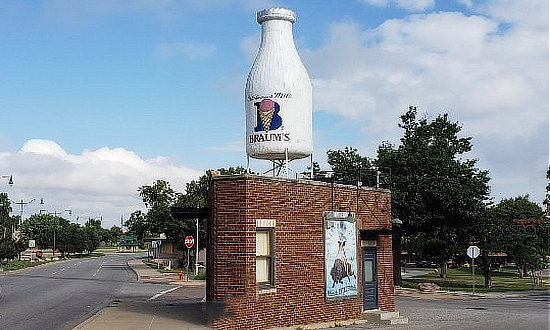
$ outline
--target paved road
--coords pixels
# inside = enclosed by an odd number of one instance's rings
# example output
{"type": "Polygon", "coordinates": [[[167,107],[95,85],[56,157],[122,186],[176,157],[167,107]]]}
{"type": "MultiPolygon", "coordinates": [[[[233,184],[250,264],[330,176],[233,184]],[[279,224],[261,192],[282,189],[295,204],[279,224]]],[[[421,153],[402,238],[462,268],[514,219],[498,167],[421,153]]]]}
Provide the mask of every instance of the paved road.
{"type": "Polygon", "coordinates": [[[76,259],[57,262],[29,269],[20,272],[0,275],[0,329],[24,330],[42,329],[70,329],[95,313],[99,310],[120,299],[146,299],[161,291],[171,288],[173,286],[137,283],[136,275],[127,265],[127,260],[137,255],[108,255],[100,258],[76,259]]]}
{"type": "Polygon", "coordinates": [[[409,324],[403,325],[371,325],[353,326],[333,328],[331,330],[395,329],[400,330],[423,330],[427,329],[434,330],[441,329],[466,330],[550,330],[549,310],[550,306],[550,296],[548,291],[542,292],[518,293],[518,297],[471,299],[467,297],[450,297],[439,299],[435,299],[404,297],[396,297],[396,307],[401,314],[409,318],[409,324]]]}

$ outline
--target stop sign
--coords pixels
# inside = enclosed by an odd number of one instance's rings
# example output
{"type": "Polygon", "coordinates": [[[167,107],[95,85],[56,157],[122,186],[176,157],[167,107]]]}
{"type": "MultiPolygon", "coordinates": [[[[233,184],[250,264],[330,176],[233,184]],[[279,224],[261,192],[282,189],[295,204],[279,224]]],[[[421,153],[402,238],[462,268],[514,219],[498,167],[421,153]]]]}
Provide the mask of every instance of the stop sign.
{"type": "Polygon", "coordinates": [[[191,236],[186,236],[185,241],[185,246],[188,248],[192,248],[194,244],[194,238],[191,236]]]}
{"type": "Polygon", "coordinates": [[[478,257],[480,253],[480,249],[476,246],[469,246],[467,250],[467,254],[470,258],[474,259],[478,257]]]}

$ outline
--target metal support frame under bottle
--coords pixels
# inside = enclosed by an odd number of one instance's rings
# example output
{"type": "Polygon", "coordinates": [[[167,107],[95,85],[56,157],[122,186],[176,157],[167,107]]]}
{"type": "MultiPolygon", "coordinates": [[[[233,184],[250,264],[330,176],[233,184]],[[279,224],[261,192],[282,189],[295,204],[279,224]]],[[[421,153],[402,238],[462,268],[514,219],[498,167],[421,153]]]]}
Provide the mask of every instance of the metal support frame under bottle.
{"type": "MultiPolygon", "coordinates": [[[[265,174],[271,173],[274,178],[280,176],[283,170],[283,176],[290,179],[290,171],[292,170],[289,165],[292,160],[288,158],[288,149],[285,149],[285,160],[269,160],[272,164],[272,168],[262,173],[262,175],[267,175],[265,174]]],[[[310,179],[313,179],[313,156],[312,154],[309,156],[310,160],[310,179]]],[[[246,172],[250,174],[250,156],[247,155],[247,168],[246,172]]],[[[298,180],[298,173],[296,173],[296,177],[298,180]]]]}

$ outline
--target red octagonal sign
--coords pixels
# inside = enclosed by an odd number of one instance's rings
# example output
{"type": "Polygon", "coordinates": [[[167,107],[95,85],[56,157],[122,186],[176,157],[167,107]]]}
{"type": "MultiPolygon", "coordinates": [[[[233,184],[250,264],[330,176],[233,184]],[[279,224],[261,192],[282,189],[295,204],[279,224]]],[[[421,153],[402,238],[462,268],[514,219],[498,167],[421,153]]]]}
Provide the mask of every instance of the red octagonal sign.
{"type": "Polygon", "coordinates": [[[185,246],[188,248],[192,248],[194,244],[194,240],[193,236],[186,236],[185,241],[185,246]]]}

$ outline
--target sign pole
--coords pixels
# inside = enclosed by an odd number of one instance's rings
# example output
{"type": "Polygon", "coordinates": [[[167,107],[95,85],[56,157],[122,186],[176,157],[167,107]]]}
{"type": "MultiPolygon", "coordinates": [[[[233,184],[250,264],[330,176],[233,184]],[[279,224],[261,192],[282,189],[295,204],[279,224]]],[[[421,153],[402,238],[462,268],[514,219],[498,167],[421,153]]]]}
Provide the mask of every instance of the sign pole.
{"type": "Polygon", "coordinates": [[[195,263],[195,276],[199,275],[198,274],[198,264],[199,246],[199,220],[197,217],[196,222],[196,244],[195,263]]]}
{"type": "Polygon", "coordinates": [[[187,255],[188,259],[187,266],[187,273],[189,274],[190,270],[191,272],[190,257],[191,249],[194,245],[194,238],[191,236],[186,236],[184,241],[185,245],[187,248],[187,255]]]}
{"type": "Polygon", "coordinates": [[[469,246],[467,250],[467,255],[471,258],[472,262],[471,264],[472,270],[472,294],[475,295],[475,260],[480,254],[480,249],[476,246],[469,246]]]}
{"type": "Polygon", "coordinates": [[[473,281],[472,279],[473,291],[473,295],[475,295],[475,260],[476,259],[472,258],[472,264],[471,262],[472,270],[472,275],[473,281]]]}

